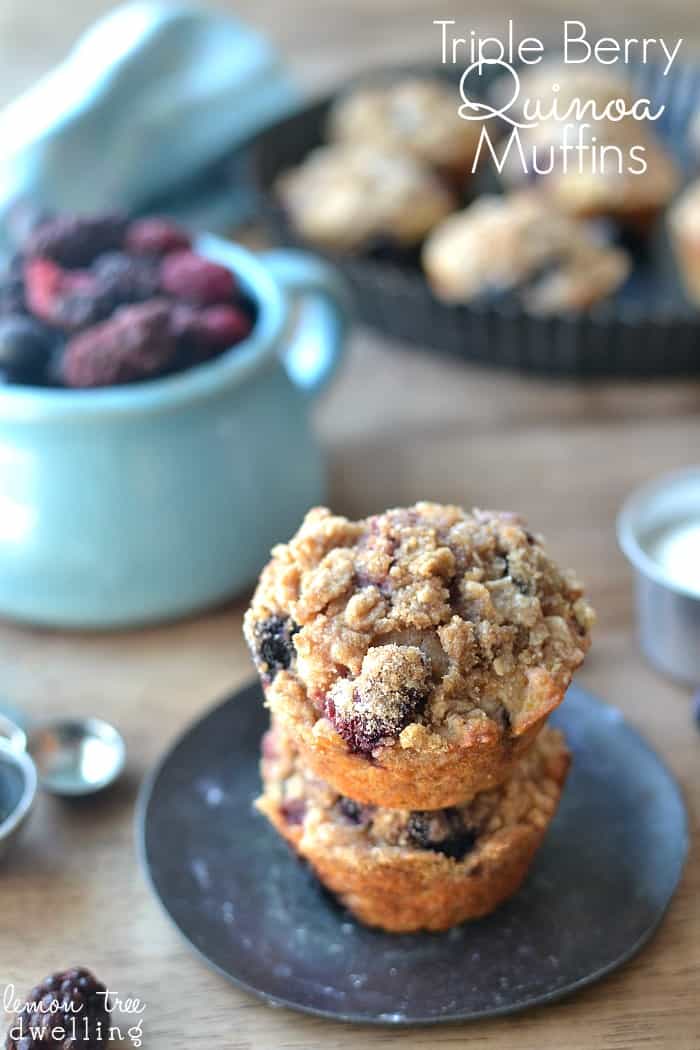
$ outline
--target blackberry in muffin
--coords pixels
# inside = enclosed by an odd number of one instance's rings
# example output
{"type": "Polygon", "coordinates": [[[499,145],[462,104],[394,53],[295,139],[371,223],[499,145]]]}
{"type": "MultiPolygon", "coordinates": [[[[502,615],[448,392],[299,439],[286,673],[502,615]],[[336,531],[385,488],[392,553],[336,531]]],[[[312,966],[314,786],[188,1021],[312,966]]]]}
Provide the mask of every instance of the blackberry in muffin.
{"type": "Polygon", "coordinates": [[[557,707],[588,648],[593,614],[574,575],[560,570],[517,515],[420,503],[354,522],[320,507],[310,512],[293,540],[274,549],[245,618],[244,631],[262,678],[267,706],[312,773],[357,803],[415,810],[444,809],[504,782],[533,743],[548,715],[557,707]],[[266,648],[270,623],[282,625],[283,648],[266,648]]]}
{"type": "Polygon", "coordinates": [[[491,912],[519,889],[558,806],[570,759],[561,734],[548,728],[543,731],[529,754],[519,761],[506,785],[481,793],[467,803],[436,811],[414,811],[363,806],[344,796],[308,772],[288,736],[276,726],[266,735],[261,768],[265,790],[256,805],[296,852],[310,864],[322,882],[364,923],[393,932],[441,930],[491,912]]]}

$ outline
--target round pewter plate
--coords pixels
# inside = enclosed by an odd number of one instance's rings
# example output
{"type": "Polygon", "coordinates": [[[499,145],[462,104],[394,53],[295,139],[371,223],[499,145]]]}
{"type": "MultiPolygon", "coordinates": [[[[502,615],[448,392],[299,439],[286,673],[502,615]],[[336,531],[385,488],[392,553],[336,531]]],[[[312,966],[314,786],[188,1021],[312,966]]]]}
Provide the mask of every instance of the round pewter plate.
{"type": "Polygon", "coordinates": [[[251,804],[259,791],[258,748],[267,720],[257,683],[231,696],[186,732],[144,787],[137,816],[141,855],[157,897],[184,937],[206,961],[244,989],[272,1003],[339,1020],[383,1024],[424,1024],[473,1019],[512,1012],[562,997],[604,976],[636,953],[656,929],[677,886],[687,849],[687,818],[679,791],[666,767],[617,711],[573,686],[553,722],[566,732],[574,762],[558,814],[521,892],[490,917],[440,934],[391,935],[361,927],[319,887],[251,804]]]}

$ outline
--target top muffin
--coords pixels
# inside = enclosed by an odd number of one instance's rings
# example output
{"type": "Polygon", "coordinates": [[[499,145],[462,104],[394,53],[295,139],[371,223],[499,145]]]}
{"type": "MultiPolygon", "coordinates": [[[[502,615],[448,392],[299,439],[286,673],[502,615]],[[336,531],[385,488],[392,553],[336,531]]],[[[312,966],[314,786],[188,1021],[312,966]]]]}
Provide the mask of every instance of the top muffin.
{"type": "Polygon", "coordinates": [[[551,709],[558,704],[587,649],[593,614],[575,577],[558,569],[517,515],[479,511],[468,514],[457,507],[422,503],[353,523],[324,509],[311,510],[294,539],[275,548],[245,619],[245,633],[275,715],[296,740],[312,768],[348,796],[380,805],[416,805],[432,809],[455,802],[504,779],[551,709]]]}

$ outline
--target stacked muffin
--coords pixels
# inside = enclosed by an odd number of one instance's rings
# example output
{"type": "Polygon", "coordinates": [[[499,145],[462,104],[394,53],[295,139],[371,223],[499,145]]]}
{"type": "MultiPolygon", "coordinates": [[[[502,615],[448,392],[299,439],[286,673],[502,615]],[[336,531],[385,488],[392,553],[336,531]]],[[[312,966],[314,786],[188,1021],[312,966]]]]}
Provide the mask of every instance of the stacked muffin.
{"type": "Polygon", "coordinates": [[[274,549],[245,619],[245,633],[261,677],[273,723],[263,742],[263,794],[257,806],[324,882],[363,922],[392,931],[439,930],[488,913],[518,888],[555,812],[570,761],[562,735],[543,724],[558,705],[588,647],[593,615],[574,576],[559,570],[518,516],[421,503],[354,523],[320,508],[310,512],[293,540],[274,549]]]}

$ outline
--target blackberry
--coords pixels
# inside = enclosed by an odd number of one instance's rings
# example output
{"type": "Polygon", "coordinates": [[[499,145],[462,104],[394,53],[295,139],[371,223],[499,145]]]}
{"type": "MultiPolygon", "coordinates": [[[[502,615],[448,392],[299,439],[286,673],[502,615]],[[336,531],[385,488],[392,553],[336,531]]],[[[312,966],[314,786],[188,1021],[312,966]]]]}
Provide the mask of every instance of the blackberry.
{"type": "Polygon", "coordinates": [[[28,312],[25,295],[24,274],[24,259],[19,255],[15,255],[11,260],[6,270],[0,277],[0,316],[24,314],[28,312]]]}
{"type": "Polygon", "coordinates": [[[46,379],[55,343],[55,335],[41,323],[30,317],[19,315],[0,319],[0,369],[4,374],[8,382],[35,384],[42,384],[46,379]]]}
{"type": "Polygon", "coordinates": [[[255,649],[253,655],[263,680],[269,684],[280,670],[285,670],[289,668],[295,654],[295,648],[292,640],[294,635],[299,631],[299,627],[288,617],[272,616],[255,624],[254,631],[255,649]]]}
{"type": "Polygon", "coordinates": [[[476,839],[474,831],[466,827],[459,811],[453,808],[436,811],[416,811],[411,813],[408,820],[407,831],[411,844],[419,848],[441,853],[456,860],[461,860],[474,846],[476,839]]]}
{"type": "Polygon", "coordinates": [[[24,252],[27,256],[48,258],[64,267],[75,268],[89,266],[100,254],[120,250],[124,242],[128,222],[122,214],[105,213],[91,216],[59,216],[41,224],[31,232],[24,244],[24,252]]]}
{"type": "Polygon", "coordinates": [[[65,385],[72,387],[98,387],[140,381],[163,374],[168,369],[176,355],[177,350],[170,326],[170,305],[160,300],[152,300],[143,304],[123,307],[116,312],[111,319],[88,329],[73,337],[66,346],[62,360],[62,372],[65,385]]]}
{"type": "Polygon", "coordinates": [[[147,256],[161,256],[174,251],[190,250],[191,242],[189,235],[172,221],[156,217],[149,217],[133,221],[127,228],[125,242],[126,250],[134,255],[147,256]]]}
{"type": "Polygon", "coordinates": [[[160,267],[160,285],[162,290],[170,296],[201,307],[212,305],[231,303],[236,291],[236,280],[228,268],[196,254],[191,251],[171,252],[162,259],[160,267]]]}
{"type": "Polygon", "coordinates": [[[110,1005],[106,987],[84,968],[74,968],[50,976],[31,991],[9,1029],[6,1040],[6,1050],[44,1050],[48,1045],[54,1050],[96,1050],[110,1040],[110,1005]]]}

